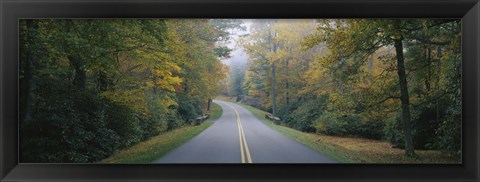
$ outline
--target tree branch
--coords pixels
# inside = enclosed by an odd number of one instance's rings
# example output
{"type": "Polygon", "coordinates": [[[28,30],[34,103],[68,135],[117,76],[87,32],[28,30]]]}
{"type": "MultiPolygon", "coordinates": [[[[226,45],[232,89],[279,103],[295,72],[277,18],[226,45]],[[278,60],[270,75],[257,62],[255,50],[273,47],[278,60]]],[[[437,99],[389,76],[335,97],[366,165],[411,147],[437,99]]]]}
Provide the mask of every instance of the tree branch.
{"type": "Polygon", "coordinates": [[[405,30],[410,31],[414,31],[419,30],[425,28],[430,28],[444,24],[452,22],[455,22],[459,20],[453,19],[446,19],[444,20],[440,20],[434,24],[428,25],[430,26],[424,27],[422,26],[409,29],[408,28],[404,28],[405,30]]]}
{"type": "Polygon", "coordinates": [[[447,95],[447,94],[451,94],[455,92],[456,91],[453,91],[449,92],[445,92],[440,95],[437,96],[433,98],[422,102],[418,104],[411,104],[413,103],[409,104],[412,105],[414,107],[418,107],[427,103],[429,103],[433,101],[437,100],[447,95]]]}
{"type": "Polygon", "coordinates": [[[411,39],[416,40],[424,44],[438,45],[442,46],[450,44],[453,41],[448,41],[438,42],[430,40],[420,37],[413,36],[409,36],[411,39]]]}
{"type": "Polygon", "coordinates": [[[389,96],[376,103],[368,106],[366,107],[370,109],[371,108],[374,106],[381,104],[385,102],[390,99],[400,99],[400,97],[396,96],[389,96]]]}

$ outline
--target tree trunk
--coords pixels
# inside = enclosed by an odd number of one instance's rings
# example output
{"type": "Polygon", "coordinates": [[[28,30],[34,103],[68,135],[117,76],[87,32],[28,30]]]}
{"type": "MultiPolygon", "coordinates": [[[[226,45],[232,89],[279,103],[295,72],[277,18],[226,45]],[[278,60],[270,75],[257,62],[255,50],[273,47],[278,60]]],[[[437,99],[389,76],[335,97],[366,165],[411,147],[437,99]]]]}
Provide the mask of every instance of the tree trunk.
{"type": "MultiPolygon", "coordinates": [[[[82,90],[85,88],[86,79],[86,75],[84,67],[84,61],[80,58],[79,57],[74,55],[79,48],[69,44],[68,42],[64,42],[66,48],[69,49],[69,54],[67,57],[69,61],[71,66],[73,66],[75,73],[73,84],[77,89],[82,90]]],[[[67,20],[65,24],[64,25],[67,32],[74,34],[74,24],[72,20],[67,20]]]]}
{"type": "Polygon", "coordinates": [[[80,58],[73,56],[68,56],[70,63],[74,68],[75,70],[75,76],[73,81],[73,85],[75,85],[79,90],[83,90],[85,89],[86,81],[86,73],[84,67],[84,63],[80,58]]]}
{"type": "Polygon", "coordinates": [[[407,81],[404,61],[403,52],[403,46],[402,42],[403,38],[395,39],[394,47],[395,45],[397,64],[397,70],[399,78],[399,83],[400,87],[401,97],[402,119],[404,135],[405,145],[405,153],[407,156],[411,156],[415,155],[414,152],[411,121],[411,116],[409,106],[409,97],[407,81]]]}
{"type": "MultiPolygon", "coordinates": [[[[276,101],[275,82],[275,60],[271,59],[270,61],[271,63],[271,68],[272,76],[271,80],[272,100],[272,115],[276,116],[276,101]]],[[[277,52],[277,45],[273,41],[277,34],[276,32],[271,32],[270,30],[269,42],[271,45],[271,51],[276,54],[277,52]]],[[[276,22],[276,20],[273,21],[276,22]]]]}
{"type": "MultiPolygon", "coordinates": [[[[438,92],[440,88],[440,83],[441,65],[442,65],[441,58],[443,56],[442,54],[441,47],[438,47],[437,52],[437,56],[438,58],[436,72],[437,72],[436,76],[435,85],[436,91],[438,92]]],[[[437,99],[436,102],[436,121],[439,122],[440,120],[440,99],[437,99]]]]}
{"type": "MultiPolygon", "coordinates": [[[[343,94],[344,93],[343,80],[343,74],[345,74],[341,71],[337,73],[338,77],[338,85],[339,93],[343,94]]],[[[342,70],[344,70],[344,65],[345,59],[342,57],[339,62],[342,70]]]]}
{"type": "Polygon", "coordinates": [[[429,95],[431,88],[430,80],[431,70],[430,66],[431,62],[431,49],[429,48],[427,48],[427,55],[426,59],[427,59],[426,63],[427,75],[425,79],[425,85],[427,93],[427,95],[429,95]]]}
{"type": "Polygon", "coordinates": [[[290,101],[289,94],[289,59],[286,59],[286,105],[288,109],[290,104],[289,99],[290,101]]]}
{"type": "Polygon", "coordinates": [[[33,21],[34,20],[28,19],[26,23],[27,34],[26,39],[26,44],[28,41],[29,47],[25,49],[26,54],[23,61],[25,61],[24,66],[24,74],[23,81],[20,82],[20,92],[21,96],[19,100],[20,102],[20,120],[23,121],[26,119],[30,118],[32,108],[34,104],[32,103],[33,97],[33,89],[34,91],[36,86],[34,78],[35,68],[35,58],[34,47],[32,47],[35,43],[35,38],[37,35],[38,24],[33,21]]]}
{"type": "Polygon", "coordinates": [[[207,111],[210,111],[212,101],[213,100],[209,98],[208,100],[207,111]]]}
{"type": "Polygon", "coordinates": [[[108,88],[108,79],[106,73],[102,71],[98,71],[97,76],[97,87],[99,91],[106,91],[108,88]]]}
{"type": "Polygon", "coordinates": [[[184,87],[184,93],[188,93],[189,91],[188,81],[186,77],[184,80],[183,89],[184,87]]]}
{"type": "Polygon", "coordinates": [[[272,113],[275,117],[276,115],[276,101],[275,94],[276,96],[275,89],[275,63],[272,63],[271,69],[272,73],[272,78],[271,82],[272,81],[271,85],[272,89],[271,87],[272,93],[272,113]]]}

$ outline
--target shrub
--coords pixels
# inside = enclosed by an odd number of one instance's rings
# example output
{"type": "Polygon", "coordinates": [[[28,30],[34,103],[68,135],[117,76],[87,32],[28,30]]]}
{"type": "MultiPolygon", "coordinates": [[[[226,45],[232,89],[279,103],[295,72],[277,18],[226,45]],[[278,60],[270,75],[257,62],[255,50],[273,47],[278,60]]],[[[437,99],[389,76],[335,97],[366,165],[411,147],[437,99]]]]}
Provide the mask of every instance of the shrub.
{"type": "Polygon", "coordinates": [[[369,120],[368,121],[364,121],[359,128],[358,134],[357,135],[364,138],[375,139],[380,140],[378,139],[382,139],[384,135],[383,130],[385,126],[385,124],[383,121],[369,120]]]}
{"type": "MultiPolygon", "coordinates": [[[[462,130],[461,126],[462,118],[461,99],[456,99],[446,110],[446,113],[438,127],[435,131],[435,142],[432,144],[439,149],[443,150],[450,153],[451,152],[459,156],[461,155],[462,145],[461,139],[462,135],[462,130]]],[[[460,98],[458,97],[452,97],[455,98],[460,98]]]]}
{"type": "MultiPolygon", "coordinates": [[[[449,120],[448,117],[445,113],[445,107],[442,106],[438,108],[434,105],[422,105],[411,110],[412,116],[412,120],[411,122],[413,126],[412,131],[413,141],[415,149],[437,149],[448,148],[447,146],[443,146],[437,143],[443,139],[437,138],[443,134],[449,135],[448,132],[455,132],[455,125],[450,125],[446,124],[445,119],[449,120]],[[444,128],[447,127],[448,129],[444,128]]],[[[386,120],[386,126],[384,132],[384,138],[388,140],[393,145],[400,148],[404,148],[403,130],[403,126],[400,114],[399,112],[397,115],[386,120]]]]}
{"type": "Polygon", "coordinates": [[[128,106],[115,103],[108,103],[106,108],[105,115],[105,119],[107,124],[107,128],[108,128],[116,132],[120,137],[122,141],[119,147],[126,147],[136,143],[142,140],[142,132],[143,128],[141,128],[141,121],[138,115],[130,108],[128,106]]]}
{"type": "Polygon", "coordinates": [[[461,124],[457,123],[461,121],[460,117],[453,117],[443,120],[443,121],[438,128],[435,133],[437,134],[436,141],[434,144],[434,146],[440,149],[451,152],[454,152],[458,154],[461,154],[461,149],[462,145],[461,138],[461,124]]]}
{"type": "Polygon", "coordinates": [[[195,118],[202,115],[203,113],[200,106],[201,106],[201,102],[197,100],[183,95],[179,95],[177,99],[178,107],[176,110],[177,114],[169,115],[168,118],[168,129],[172,129],[179,126],[182,126],[184,123],[191,124],[195,123],[195,118]]]}
{"type": "Polygon", "coordinates": [[[257,96],[255,96],[245,95],[243,98],[242,102],[247,105],[254,106],[252,107],[258,108],[262,110],[268,110],[269,108],[264,107],[264,106],[261,102],[261,97],[257,96]]]}
{"type": "Polygon", "coordinates": [[[362,121],[360,116],[357,114],[342,115],[329,111],[324,112],[315,120],[314,125],[317,132],[329,135],[342,136],[354,136],[373,139],[380,139],[383,135],[383,128],[384,126],[382,122],[374,121],[362,121]]]}
{"type": "Polygon", "coordinates": [[[122,148],[127,147],[158,134],[160,130],[158,129],[163,121],[166,126],[166,120],[158,105],[154,108],[150,108],[149,112],[141,114],[134,111],[132,107],[103,98],[97,95],[92,91],[79,91],[66,88],[63,90],[57,89],[51,93],[46,92],[36,97],[35,104],[30,117],[25,118],[21,123],[20,144],[21,147],[20,160],[28,162],[70,162],[79,163],[94,162],[107,157],[117,150],[122,148]]]}
{"type": "Polygon", "coordinates": [[[121,137],[113,130],[108,128],[104,112],[106,101],[101,99],[87,91],[78,91],[72,90],[68,92],[53,94],[49,97],[38,98],[37,104],[33,110],[31,117],[27,118],[22,122],[21,137],[21,146],[20,161],[33,162],[69,162],[80,163],[97,161],[106,157],[118,149],[121,143],[121,137]]]}
{"type": "Polygon", "coordinates": [[[404,148],[405,146],[404,140],[404,136],[400,118],[398,117],[401,117],[397,115],[392,117],[391,117],[386,120],[384,131],[384,138],[388,141],[393,145],[400,148],[404,148]]]}
{"type": "Polygon", "coordinates": [[[294,108],[292,112],[286,110],[284,115],[286,115],[281,117],[287,118],[286,122],[287,126],[306,132],[315,132],[316,130],[314,126],[314,122],[316,118],[318,118],[325,109],[325,103],[328,97],[327,95],[322,95],[324,96],[316,97],[306,98],[292,104],[292,108],[294,108]]]}
{"type": "Polygon", "coordinates": [[[350,131],[352,130],[349,128],[353,126],[349,126],[347,122],[342,118],[339,117],[332,112],[326,111],[321,114],[319,118],[315,121],[315,124],[317,132],[323,133],[329,135],[343,136],[347,135],[351,135],[350,131]]]}

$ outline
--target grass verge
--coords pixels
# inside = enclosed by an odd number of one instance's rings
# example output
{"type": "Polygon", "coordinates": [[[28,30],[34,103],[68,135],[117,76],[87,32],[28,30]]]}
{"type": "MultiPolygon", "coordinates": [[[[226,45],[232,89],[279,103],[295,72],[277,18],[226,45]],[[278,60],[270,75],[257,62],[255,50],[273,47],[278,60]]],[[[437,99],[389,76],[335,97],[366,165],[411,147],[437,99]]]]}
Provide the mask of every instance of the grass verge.
{"type": "Polygon", "coordinates": [[[222,108],[218,105],[212,102],[211,105],[210,111],[209,114],[209,119],[207,120],[211,121],[214,121],[219,118],[222,114],[223,112],[222,108]]]}
{"type": "Polygon", "coordinates": [[[462,162],[454,156],[450,156],[439,151],[431,150],[415,150],[417,157],[405,157],[403,149],[393,148],[391,146],[388,142],[384,141],[350,137],[330,136],[313,133],[305,133],[285,126],[277,125],[263,117],[268,113],[254,107],[237,102],[234,102],[234,99],[226,97],[217,97],[217,99],[236,103],[242,106],[251,112],[268,126],[293,139],[341,163],[389,163],[393,164],[404,163],[454,164],[458,164],[462,162]]]}
{"type": "Polygon", "coordinates": [[[196,126],[187,126],[168,132],[161,134],[150,139],[139,143],[135,145],[117,152],[111,156],[99,162],[100,163],[149,163],[154,161],[158,159],[170,151],[178,147],[191,139],[200,133],[213,124],[214,123],[209,122],[205,122],[200,125],[196,126]]]}

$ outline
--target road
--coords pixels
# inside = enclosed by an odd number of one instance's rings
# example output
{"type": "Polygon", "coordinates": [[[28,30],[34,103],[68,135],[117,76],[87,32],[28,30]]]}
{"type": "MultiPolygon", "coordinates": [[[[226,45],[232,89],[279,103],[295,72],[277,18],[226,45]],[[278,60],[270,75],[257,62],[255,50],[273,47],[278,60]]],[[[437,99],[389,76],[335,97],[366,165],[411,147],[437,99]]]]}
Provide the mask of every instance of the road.
{"type": "Polygon", "coordinates": [[[335,163],[335,161],[293,140],[271,128],[258,119],[248,110],[234,103],[217,100],[212,101],[221,106],[223,110],[222,116],[216,120],[214,124],[186,143],[162,157],[153,163],[335,163]]]}

